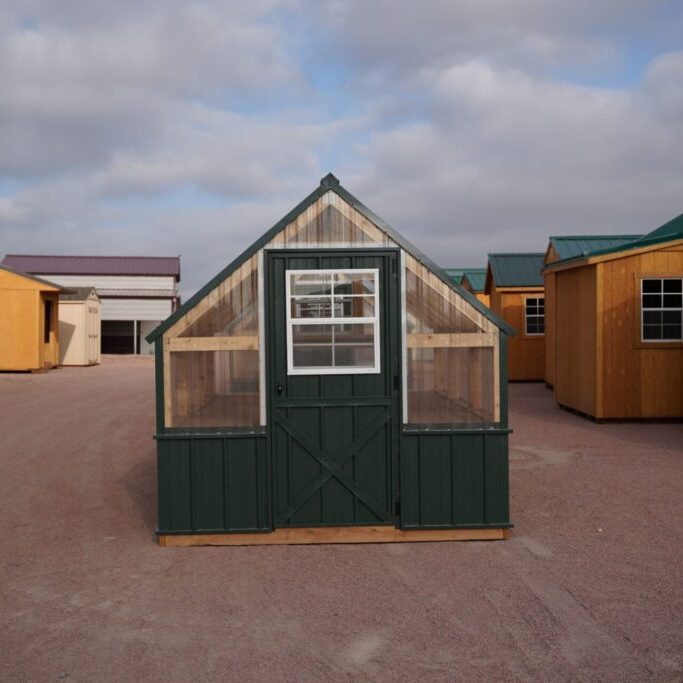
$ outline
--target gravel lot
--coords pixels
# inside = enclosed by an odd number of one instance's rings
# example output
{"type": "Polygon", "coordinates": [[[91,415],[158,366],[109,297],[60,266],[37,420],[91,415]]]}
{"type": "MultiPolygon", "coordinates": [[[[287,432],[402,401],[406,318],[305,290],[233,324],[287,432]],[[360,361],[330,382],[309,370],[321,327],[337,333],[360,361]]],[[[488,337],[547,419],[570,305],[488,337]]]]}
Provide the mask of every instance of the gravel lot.
{"type": "Polygon", "coordinates": [[[59,369],[43,375],[0,375],[0,681],[393,680],[681,680],[683,676],[683,450],[682,424],[596,424],[555,408],[551,392],[539,384],[512,385],[510,401],[512,426],[511,477],[513,536],[506,542],[172,549],[155,545],[155,460],[153,440],[153,365],[150,358],[106,357],[100,367],[59,369]]]}

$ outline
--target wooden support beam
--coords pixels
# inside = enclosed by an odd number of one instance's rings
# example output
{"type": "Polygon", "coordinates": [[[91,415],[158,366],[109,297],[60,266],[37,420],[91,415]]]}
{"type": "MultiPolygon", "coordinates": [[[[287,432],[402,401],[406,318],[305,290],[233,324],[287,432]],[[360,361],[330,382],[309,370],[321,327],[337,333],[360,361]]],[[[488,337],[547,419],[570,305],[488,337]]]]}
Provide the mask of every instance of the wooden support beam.
{"type": "Polygon", "coordinates": [[[494,333],[456,333],[422,334],[415,333],[407,335],[407,344],[408,348],[460,348],[483,347],[493,347],[495,343],[494,333]]]}
{"type": "Polygon", "coordinates": [[[297,544],[376,543],[405,542],[430,542],[480,540],[503,540],[509,536],[509,529],[501,528],[414,530],[404,530],[389,526],[350,526],[338,527],[281,528],[272,532],[260,533],[194,534],[173,535],[169,534],[159,534],[158,545],[169,547],[264,545],[297,544]]]}
{"type": "Polygon", "coordinates": [[[254,351],[258,350],[258,336],[235,336],[233,337],[177,337],[169,339],[169,351],[174,352],[211,351],[222,351],[241,350],[254,351]]]}

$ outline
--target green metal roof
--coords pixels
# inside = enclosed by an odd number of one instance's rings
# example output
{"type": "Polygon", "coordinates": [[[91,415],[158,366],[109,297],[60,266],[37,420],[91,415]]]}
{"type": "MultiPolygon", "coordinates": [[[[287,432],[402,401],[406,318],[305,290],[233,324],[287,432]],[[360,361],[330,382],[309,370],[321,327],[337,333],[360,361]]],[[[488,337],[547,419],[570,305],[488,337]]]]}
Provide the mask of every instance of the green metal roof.
{"type": "Polygon", "coordinates": [[[486,273],[486,269],[466,269],[463,275],[463,279],[466,277],[472,289],[475,293],[482,293],[485,289],[486,273]]]}
{"type": "Polygon", "coordinates": [[[340,185],[339,181],[332,173],[328,173],[320,182],[319,186],[301,202],[198,291],[156,328],[145,337],[148,342],[153,342],[189,311],[222,282],[244,262],[263,248],[284,228],[328,191],[333,191],[342,199],[388,235],[396,244],[410,254],[455,291],[485,317],[510,336],[517,334],[515,329],[485,306],[472,294],[453,281],[449,275],[392,228],[340,185]]]}
{"type": "Polygon", "coordinates": [[[558,255],[558,260],[562,260],[578,256],[582,256],[596,250],[616,248],[619,248],[626,244],[642,237],[642,235],[591,235],[589,236],[550,236],[550,243],[554,248],[558,255]]]}
{"type": "Polygon", "coordinates": [[[462,277],[466,269],[458,268],[444,268],[444,272],[457,284],[461,284],[462,277]]]}
{"type": "Polygon", "coordinates": [[[588,252],[575,255],[551,263],[547,265],[548,269],[559,264],[591,257],[601,256],[664,243],[671,241],[683,239],[683,214],[680,215],[671,220],[647,234],[627,242],[621,244],[603,248],[595,249],[588,252]]]}
{"type": "Polygon", "coordinates": [[[543,266],[545,253],[499,253],[487,255],[494,281],[497,287],[521,287],[528,286],[532,287],[543,286],[544,282],[541,273],[543,266]]]}

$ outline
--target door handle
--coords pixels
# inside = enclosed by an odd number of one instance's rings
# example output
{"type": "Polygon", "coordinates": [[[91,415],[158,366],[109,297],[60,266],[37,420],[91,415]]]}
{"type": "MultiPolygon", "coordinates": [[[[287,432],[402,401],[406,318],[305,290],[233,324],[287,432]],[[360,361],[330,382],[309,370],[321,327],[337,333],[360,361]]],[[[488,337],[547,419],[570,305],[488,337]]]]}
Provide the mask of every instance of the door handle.
{"type": "Polygon", "coordinates": [[[282,393],[283,389],[284,388],[282,383],[279,383],[276,388],[278,395],[279,395],[282,393]]]}

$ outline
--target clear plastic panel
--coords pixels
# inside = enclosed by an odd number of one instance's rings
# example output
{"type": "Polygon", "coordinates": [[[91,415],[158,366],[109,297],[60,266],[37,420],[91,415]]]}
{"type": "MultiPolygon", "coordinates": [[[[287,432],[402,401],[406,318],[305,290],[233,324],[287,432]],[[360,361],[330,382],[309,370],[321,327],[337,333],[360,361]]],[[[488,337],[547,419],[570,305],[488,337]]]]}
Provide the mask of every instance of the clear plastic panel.
{"type": "Polygon", "coordinates": [[[410,424],[435,425],[489,424],[495,421],[493,360],[494,360],[494,347],[477,348],[418,348],[408,349],[408,415],[410,424]]]}
{"type": "Polygon", "coordinates": [[[194,351],[190,352],[175,352],[170,354],[172,386],[171,399],[172,426],[184,428],[249,427],[259,425],[259,362],[258,351],[194,351]]]}
{"type": "Polygon", "coordinates": [[[425,426],[437,425],[489,424],[496,421],[495,382],[496,348],[493,344],[493,336],[486,337],[488,345],[482,345],[488,326],[481,314],[458,294],[412,257],[406,254],[406,326],[408,335],[407,350],[407,385],[408,424],[425,426]],[[463,346],[462,338],[472,340],[472,347],[463,346]],[[445,340],[437,341],[438,335],[451,335],[445,340]]]}
{"type": "Polygon", "coordinates": [[[300,247],[333,246],[345,247],[360,246],[370,247],[375,246],[397,246],[386,234],[359,212],[333,192],[328,192],[302,213],[271,240],[268,247],[300,247]]]}
{"type": "Polygon", "coordinates": [[[177,336],[186,337],[233,336],[258,335],[258,259],[256,254],[232,274],[186,315],[184,327],[177,336]]]}

